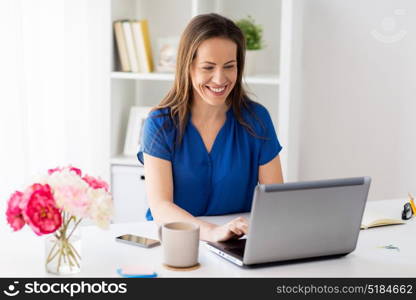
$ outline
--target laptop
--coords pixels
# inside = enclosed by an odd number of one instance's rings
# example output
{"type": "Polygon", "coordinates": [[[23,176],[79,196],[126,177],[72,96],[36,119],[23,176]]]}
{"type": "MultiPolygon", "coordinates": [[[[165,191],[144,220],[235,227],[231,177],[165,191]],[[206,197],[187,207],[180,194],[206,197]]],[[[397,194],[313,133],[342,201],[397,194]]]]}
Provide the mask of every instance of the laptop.
{"type": "Polygon", "coordinates": [[[249,231],[246,238],[217,243],[207,242],[206,247],[225,259],[240,266],[249,266],[269,263],[330,256],[339,256],[348,254],[355,250],[371,181],[370,177],[349,178],[264,185],[257,185],[254,192],[251,212],[249,220],[249,231]]]}

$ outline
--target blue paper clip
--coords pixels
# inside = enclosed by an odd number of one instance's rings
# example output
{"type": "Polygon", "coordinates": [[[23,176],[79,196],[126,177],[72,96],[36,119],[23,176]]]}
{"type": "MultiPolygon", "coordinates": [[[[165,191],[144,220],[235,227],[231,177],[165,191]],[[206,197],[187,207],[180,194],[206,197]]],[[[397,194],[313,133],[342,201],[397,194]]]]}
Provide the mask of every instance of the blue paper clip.
{"type": "Polygon", "coordinates": [[[386,246],[382,246],[378,247],[381,248],[393,250],[398,250],[396,251],[400,252],[400,249],[397,247],[391,244],[386,246]]]}

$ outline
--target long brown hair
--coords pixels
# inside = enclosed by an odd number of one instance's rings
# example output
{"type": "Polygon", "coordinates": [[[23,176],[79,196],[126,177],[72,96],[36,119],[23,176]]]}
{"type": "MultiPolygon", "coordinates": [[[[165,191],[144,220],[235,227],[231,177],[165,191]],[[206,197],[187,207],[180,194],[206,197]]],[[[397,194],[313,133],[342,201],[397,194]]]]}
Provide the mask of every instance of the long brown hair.
{"type": "Polygon", "coordinates": [[[190,73],[191,65],[196,56],[198,48],[202,42],[208,39],[216,37],[221,37],[229,39],[237,45],[237,77],[235,85],[226,100],[226,104],[232,106],[234,115],[238,122],[248,130],[252,135],[256,136],[249,124],[245,122],[242,116],[242,109],[245,108],[250,111],[248,104],[248,99],[242,84],[242,75],[244,70],[244,66],[246,45],[243,33],[235,23],[229,19],[220,15],[213,13],[208,14],[202,14],[193,18],[187,26],[182,34],[179,45],[176,63],[176,71],[173,86],[161,102],[154,110],[166,108],[170,108],[170,116],[179,131],[177,135],[177,141],[180,145],[189,116],[190,109],[193,96],[193,88],[190,73]]]}

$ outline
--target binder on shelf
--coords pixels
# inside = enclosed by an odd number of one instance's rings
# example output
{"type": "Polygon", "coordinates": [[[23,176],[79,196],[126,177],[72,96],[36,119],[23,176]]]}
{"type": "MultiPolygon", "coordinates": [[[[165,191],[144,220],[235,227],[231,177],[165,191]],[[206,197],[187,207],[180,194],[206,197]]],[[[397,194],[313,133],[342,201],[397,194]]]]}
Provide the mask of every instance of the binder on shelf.
{"type": "Polygon", "coordinates": [[[146,52],[147,64],[150,71],[151,73],[154,69],[153,60],[151,45],[149,30],[148,26],[148,22],[145,18],[144,20],[141,20],[140,24],[142,29],[144,42],[146,52]]]}
{"type": "Polygon", "coordinates": [[[140,68],[140,72],[148,73],[153,72],[154,68],[153,66],[153,62],[151,46],[148,27],[148,21],[144,19],[145,20],[137,20],[131,21],[132,30],[135,48],[136,50],[136,56],[138,60],[140,68]]]}
{"type": "Polygon", "coordinates": [[[121,70],[123,72],[130,72],[131,70],[128,54],[127,49],[126,41],[124,37],[122,22],[120,21],[115,21],[114,24],[114,32],[117,49],[118,53],[118,57],[120,62],[121,70]]]}
{"type": "Polygon", "coordinates": [[[126,42],[127,51],[131,69],[132,72],[139,72],[140,68],[139,67],[139,63],[136,56],[136,52],[134,44],[133,34],[132,33],[131,22],[129,21],[122,21],[122,24],[124,35],[126,42]]]}
{"type": "Polygon", "coordinates": [[[132,21],[131,20],[131,25],[133,36],[134,43],[136,52],[136,56],[139,62],[139,66],[141,67],[140,72],[147,73],[152,72],[151,67],[148,63],[147,54],[144,39],[144,35],[141,24],[142,21],[136,20],[132,21]]]}

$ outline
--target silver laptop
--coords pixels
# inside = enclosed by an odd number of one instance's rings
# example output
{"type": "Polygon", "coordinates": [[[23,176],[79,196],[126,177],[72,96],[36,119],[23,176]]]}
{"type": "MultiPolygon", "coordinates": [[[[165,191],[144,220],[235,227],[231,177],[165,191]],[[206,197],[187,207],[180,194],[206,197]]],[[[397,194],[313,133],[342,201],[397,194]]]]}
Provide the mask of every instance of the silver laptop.
{"type": "Polygon", "coordinates": [[[207,242],[206,246],[211,250],[226,259],[240,266],[244,266],[326,256],[343,255],[350,253],[356,248],[361,223],[371,181],[370,177],[350,178],[267,185],[258,185],[255,189],[249,223],[249,231],[246,238],[217,243],[207,242]]]}

